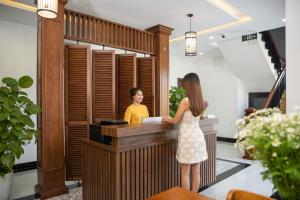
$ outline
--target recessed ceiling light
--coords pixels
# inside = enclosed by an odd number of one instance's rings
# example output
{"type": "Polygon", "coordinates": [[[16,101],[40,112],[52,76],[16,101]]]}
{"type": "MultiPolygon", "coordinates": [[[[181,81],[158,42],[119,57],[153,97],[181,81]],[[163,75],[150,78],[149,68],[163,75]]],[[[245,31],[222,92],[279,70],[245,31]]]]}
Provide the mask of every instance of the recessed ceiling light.
{"type": "Polygon", "coordinates": [[[203,52],[200,52],[197,54],[202,55],[203,55],[203,52]]]}
{"type": "Polygon", "coordinates": [[[286,22],[286,18],[285,18],[280,21],[285,22],[286,22]]]}
{"type": "Polygon", "coordinates": [[[209,36],[209,39],[212,40],[215,38],[213,36],[209,36]]]}

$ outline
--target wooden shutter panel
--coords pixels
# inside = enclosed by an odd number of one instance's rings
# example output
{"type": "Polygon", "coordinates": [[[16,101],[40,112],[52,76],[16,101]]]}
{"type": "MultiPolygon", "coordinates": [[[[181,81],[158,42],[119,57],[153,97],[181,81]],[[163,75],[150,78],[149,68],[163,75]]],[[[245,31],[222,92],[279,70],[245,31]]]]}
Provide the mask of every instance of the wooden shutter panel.
{"type": "Polygon", "coordinates": [[[136,55],[134,54],[121,54],[116,56],[117,60],[118,81],[118,117],[119,119],[123,119],[126,109],[132,102],[131,98],[130,97],[129,91],[132,87],[136,87],[137,83],[136,79],[137,77],[136,62],[136,55]]]}
{"type": "Polygon", "coordinates": [[[149,116],[155,116],[155,58],[153,57],[146,57],[142,58],[137,58],[137,69],[138,73],[137,77],[138,81],[138,84],[137,84],[140,89],[142,89],[144,97],[143,102],[147,107],[149,112],[149,116]]]}
{"type": "Polygon", "coordinates": [[[90,100],[91,82],[90,51],[89,46],[79,45],[66,45],[65,48],[65,111],[66,129],[65,133],[66,163],[66,180],[78,180],[82,179],[82,138],[88,138],[89,125],[91,121],[91,104],[90,100]]]}
{"type": "Polygon", "coordinates": [[[116,88],[115,90],[116,85],[116,81],[115,76],[116,78],[115,61],[115,55],[114,51],[93,51],[93,82],[93,121],[98,122],[102,119],[116,119],[116,94],[115,96],[116,88]]]}

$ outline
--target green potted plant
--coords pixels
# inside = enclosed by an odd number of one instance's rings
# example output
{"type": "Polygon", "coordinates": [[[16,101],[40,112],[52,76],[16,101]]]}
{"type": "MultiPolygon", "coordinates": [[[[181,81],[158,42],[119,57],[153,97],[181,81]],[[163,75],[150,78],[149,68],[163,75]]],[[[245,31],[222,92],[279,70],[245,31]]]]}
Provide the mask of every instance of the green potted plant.
{"type": "MultiPolygon", "coordinates": [[[[186,97],[185,95],[185,91],[182,87],[178,87],[172,86],[170,90],[169,91],[169,115],[172,117],[174,117],[178,108],[179,105],[182,99],[186,97]]],[[[205,111],[208,106],[208,102],[206,101],[204,101],[204,111],[201,116],[201,119],[207,118],[205,111]]]]}
{"type": "Polygon", "coordinates": [[[27,93],[22,90],[31,87],[33,81],[31,77],[27,76],[23,76],[18,80],[8,77],[2,78],[2,84],[0,88],[0,193],[2,198],[7,199],[9,198],[11,189],[13,167],[17,158],[18,160],[24,152],[23,146],[31,141],[33,137],[37,139],[37,131],[31,117],[32,115],[39,114],[41,111],[40,107],[36,105],[27,97],[27,93]]]}
{"type": "Polygon", "coordinates": [[[300,112],[289,114],[283,114],[277,109],[265,109],[256,112],[243,119],[238,120],[237,124],[240,129],[238,136],[236,145],[242,150],[254,148],[255,150],[253,153],[254,158],[261,161],[262,165],[265,167],[265,171],[262,173],[263,179],[270,179],[283,199],[294,200],[299,199],[300,195],[300,148],[300,112]]]}
{"type": "Polygon", "coordinates": [[[169,91],[169,113],[171,117],[174,117],[178,108],[179,104],[184,97],[185,99],[185,91],[182,87],[178,87],[172,86],[170,90],[169,91]]]}

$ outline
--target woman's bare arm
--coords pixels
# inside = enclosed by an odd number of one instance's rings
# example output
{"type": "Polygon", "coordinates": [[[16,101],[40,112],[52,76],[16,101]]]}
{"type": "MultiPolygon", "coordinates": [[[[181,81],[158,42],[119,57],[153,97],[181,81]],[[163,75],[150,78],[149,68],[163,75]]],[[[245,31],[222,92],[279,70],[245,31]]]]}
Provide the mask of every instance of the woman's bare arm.
{"type": "Polygon", "coordinates": [[[180,103],[177,110],[175,117],[173,118],[169,116],[166,116],[162,117],[162,121],[165,122],[173,124],[176,124],[181,121],[182,118],[184,113],[188,108],[188,103],[186,99],[182,99],[180,103]]]}

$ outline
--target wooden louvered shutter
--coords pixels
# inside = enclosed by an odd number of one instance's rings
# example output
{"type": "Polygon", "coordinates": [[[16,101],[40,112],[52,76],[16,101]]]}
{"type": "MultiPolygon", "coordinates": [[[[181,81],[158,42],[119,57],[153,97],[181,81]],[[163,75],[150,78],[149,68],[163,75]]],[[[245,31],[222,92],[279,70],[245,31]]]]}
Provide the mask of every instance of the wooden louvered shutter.
{"type": "Polygon", "coordinates": [[[136,87],[137,70],[136,69],[136,55],[134,54],[121,54],[116,56],[117,60],[117,64],[118,84],[118,117],[119,119],[123,119],[126,109],[132,102],[129,91],[132,87],[136,87]]]}
{"type": "Polygon", "coordinates": [[[93,51],[93,64],[92,62],[93,68],[93,121],[98,123],[102,119],[116,119],[116,80],[115,59],[115,55],[114,51],[93,51]]]}
{"type": "Polygon", "coordinates": [[[65,138],[66,160],[66,176],[67,180],[78,180],[82,179],[82,138],[88,138],[89,125],[91,121],[91,104],[90,100],[91,82],[90,52],[89,46],[79,45],[66,45],[65,48],[65,117],[66,123],[65,138]]]}
{"type": "Polygon", "coordinates": [[[143,58],[137,58],[137,78],[138,82],[137,86],[141,89],[142,89],[144,97],[143,102],[147,107],[149,112],[149,116],[155,116],[155,58],[153,57],[145,57],[143,58]]]}

